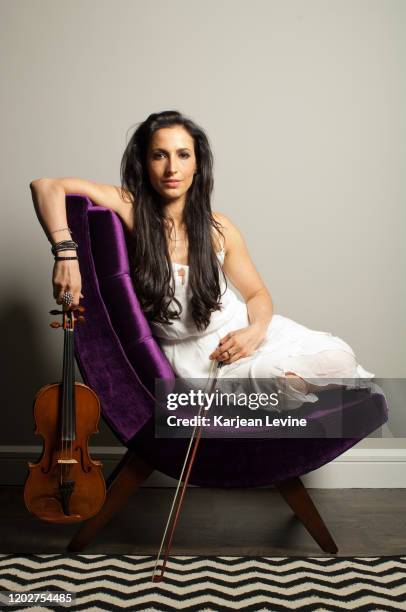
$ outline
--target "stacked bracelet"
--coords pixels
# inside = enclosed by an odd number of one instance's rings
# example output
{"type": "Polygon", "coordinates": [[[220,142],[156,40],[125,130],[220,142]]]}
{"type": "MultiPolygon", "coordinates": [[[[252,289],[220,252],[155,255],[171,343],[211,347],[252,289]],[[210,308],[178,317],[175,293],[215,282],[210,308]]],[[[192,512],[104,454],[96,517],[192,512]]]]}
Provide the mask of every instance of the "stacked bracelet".
{"type": "Polygon", "coordinates": [[[55,243],[51,248],[51,251],[55,256],[57,252],[67,250],[76,250],[78,246],[78,245],[75,241],[71,240],[66,240],[55,243]]]}
{"type": "Polygon", "coordinates": [[[54,261],[69,260],[77,260],[78,258],[77,256],[61,257],[56,254],[62,251],[73,250],[77,250],[78,245],[75,241],[71,240],[65,240],[56,243],[52,246],[51,250],[54,256],[54,261]]]}

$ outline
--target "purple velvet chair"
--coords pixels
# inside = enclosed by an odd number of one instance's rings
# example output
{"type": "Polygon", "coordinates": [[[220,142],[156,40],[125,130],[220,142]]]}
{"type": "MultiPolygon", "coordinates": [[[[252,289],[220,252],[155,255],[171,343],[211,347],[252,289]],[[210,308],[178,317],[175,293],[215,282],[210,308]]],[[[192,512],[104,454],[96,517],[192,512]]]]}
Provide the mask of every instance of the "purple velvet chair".
{"type": "MultiPolygon", "coordinates": [[[[73,194],[66,197],[68,223],[77,242],[84,298],[81,302],[87,310],[86,323],[77,326],[75,332],[75,357],[84,382],[95,390],[101,402],[102,416],[116,436],[128,449],[108,479],[106,501],[100,513],[83,523],[69,544],[68,550],[81,551],[155,469],[178,480],[189,441],[185,438],[158,438],[154,437],[155,377],[174,382],[176,377],[142,312],[130,278],[127,251],[129,237],[119,217],[111,210],[95,205],[86,197],[73,194]]],[[[321,436],[312,438],[202,438],[190,478],[190,484],[212,487],[251,487],[274,485],[322,549],[330,554],[338,551],[337,547],[299,477],[331,461],[381,426],[389,418],[384,396],[362,389],[340,391],[341,409],[350,416],[353,437],[327,438],[321,436]]],[[[333,411],[337,396],[333,390],[319,393],[318,409],[312,413],[319,419],[333,411]]]]}

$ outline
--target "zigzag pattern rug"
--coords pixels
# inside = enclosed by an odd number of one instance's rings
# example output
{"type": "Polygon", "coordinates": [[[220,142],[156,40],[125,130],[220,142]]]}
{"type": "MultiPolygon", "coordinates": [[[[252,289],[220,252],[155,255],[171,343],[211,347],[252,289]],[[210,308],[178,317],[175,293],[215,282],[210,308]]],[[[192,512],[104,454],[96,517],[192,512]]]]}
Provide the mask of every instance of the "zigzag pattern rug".
{"type": "MultiPolygon", "coordinates": [[[[113,610],[119,609],[166,612],[170,610],[217,611],[221,610],[262,611],[298,610],[317,611],[353,610],[369,612],[406,610],[406,557],[357,557],[347,558],[325,557],[244,557],[222,556],[205,557],[189,556],[171,556],[168,561],[163,582],[155,583],[151,581],[155,560],[154,556],[108,555],[0,555],[0,591],[70,591],[76,594],[75,604],[70,608],[76,611],[113,610]]],[[[50,610],[36,604],[35,610],[50,610]]],[[[34,609],[21,606],[21,610],[34,609]]]]}

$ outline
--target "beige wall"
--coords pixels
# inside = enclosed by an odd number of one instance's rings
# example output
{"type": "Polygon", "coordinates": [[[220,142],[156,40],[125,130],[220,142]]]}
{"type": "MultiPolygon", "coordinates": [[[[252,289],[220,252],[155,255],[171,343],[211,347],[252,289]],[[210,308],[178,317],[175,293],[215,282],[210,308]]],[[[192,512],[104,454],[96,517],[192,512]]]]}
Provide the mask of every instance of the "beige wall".
{"type": "MultiPolygon", "coordinates": [[[[169,109],[182,110],[206,129],[215,154],[215,189],[213,209],[227,214],[243,232],[253,258],[273,296],[275,311],[315,329],[328,330],[351,343],[363,367],[381,377],[406,377],[405,298],[405,146],[406,3],[399,0],[217,1],[58,0],[1,0],[2,105],[2,251],[1,260],[3,349],[5,384],[2,412],[2,444],[30,444],[40,442],[32,436],[31,405],[34,392],[46,382],[60,380],[62,335],[48,326],[53,301],[51,284],[52,254],[33,209],[28,182],[41,176],[74,176],[118,184],[120,159],[132,127],[153,112],[169,109]]],[[[404,440],[364,440],[367,445],[403,446],[404,440]]]]}

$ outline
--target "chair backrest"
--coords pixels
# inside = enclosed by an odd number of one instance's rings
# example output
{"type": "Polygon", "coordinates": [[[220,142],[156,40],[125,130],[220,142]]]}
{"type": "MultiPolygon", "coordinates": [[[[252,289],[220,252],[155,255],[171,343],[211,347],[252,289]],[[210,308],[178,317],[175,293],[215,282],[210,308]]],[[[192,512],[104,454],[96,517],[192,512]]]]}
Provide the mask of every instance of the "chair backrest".
{"type": "Polygon", "coordinates": [[[102,414],[121,442],[126,443],[138,432],[153,415],[154,410],[155,378],[167,379],[169,387],[175,380],[175,373],[152,333],[135,294],[129,272],[126,236],[120,219],[113,211],[93,204],[90,199],[78,194],[69,194],[66,198],[68,223],[73,237],[78,243],[78,254],[82,280],[82,292],[85,296],[81,303],[86,309],[84,315],[87,321],[75,327],[75,357],[84,382],[94,389],[100,399],[102,414]]]}

